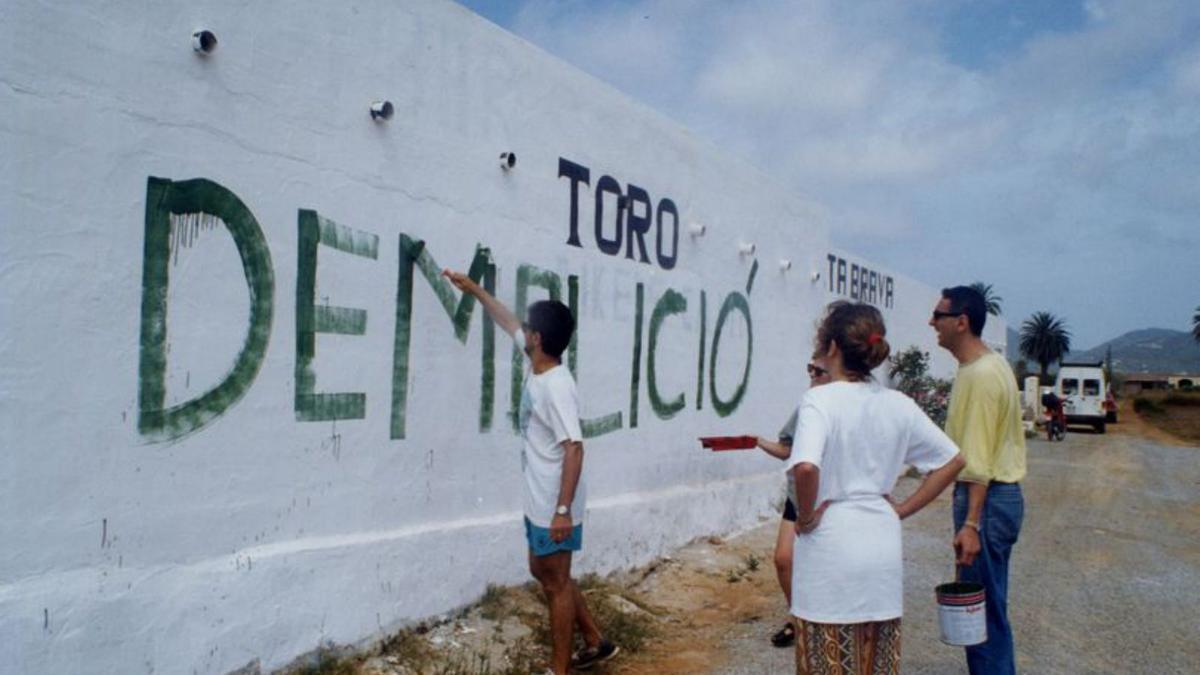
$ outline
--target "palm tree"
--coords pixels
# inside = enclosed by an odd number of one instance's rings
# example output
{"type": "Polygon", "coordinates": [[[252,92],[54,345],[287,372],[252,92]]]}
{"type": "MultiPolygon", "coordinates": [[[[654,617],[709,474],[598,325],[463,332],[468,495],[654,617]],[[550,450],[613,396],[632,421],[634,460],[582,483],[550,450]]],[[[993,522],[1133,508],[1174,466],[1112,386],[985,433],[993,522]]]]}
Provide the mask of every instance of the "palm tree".
{"type": "Polygon", "coordinates": [[[1024,357],[1039,362],[1041,380],[1046,381],[1049,364],[1058,361],[1070,351],[1070,333],[1063,320],[1048,312],[1037,312],[1023,322],[1020,332],[1019,349],[1024,357]]]}
{"type": "Polygon", "coordinates": [[[995,294],[991,284],[987,284],[978,280],[968,286],[978,292],[984,297],[986,309],[988,314],[998,317],[1001,313],[1001,304],[1003,298],[995,294]]]}
{"type": "Polygon", "coordinates": [[[1197,306],[1193,318],[1193,325],[1192,334],[1194,339],[1198,342],[1200,342],[1200,306],[1197,306]]]}

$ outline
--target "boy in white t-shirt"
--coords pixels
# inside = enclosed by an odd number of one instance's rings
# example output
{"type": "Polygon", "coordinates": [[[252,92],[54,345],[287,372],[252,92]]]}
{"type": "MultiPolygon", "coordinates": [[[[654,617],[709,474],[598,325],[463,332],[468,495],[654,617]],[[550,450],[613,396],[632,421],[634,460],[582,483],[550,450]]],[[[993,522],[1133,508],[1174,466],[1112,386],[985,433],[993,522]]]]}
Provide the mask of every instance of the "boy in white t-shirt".
{"type": "Polygon", "coordinates": [[[586,490],[582,479],[583,449],[575,382],[569,370],[562,364],[561,356],[569,344],[576,324],[568,307],[557,301],[540,301],[528,306],[526,322],[521,322],[506,306],[464,274],[444,269],[443,274],[461,291],[475,297],[498,325],[509,334],[528,357],[531,365],[521,396],[519,420],[522,437],[523,504],[531,575],[540,583],[548,601],[553,644],[552,671],[557,675],[565,675],[571,668],[586,669],[613,657],[620,649],[602,637],[581,593],[569,573],[573,552],[581,549],[586,490]],[[573,627],[577,623],[587,646],[572,656],[573,627]]]}

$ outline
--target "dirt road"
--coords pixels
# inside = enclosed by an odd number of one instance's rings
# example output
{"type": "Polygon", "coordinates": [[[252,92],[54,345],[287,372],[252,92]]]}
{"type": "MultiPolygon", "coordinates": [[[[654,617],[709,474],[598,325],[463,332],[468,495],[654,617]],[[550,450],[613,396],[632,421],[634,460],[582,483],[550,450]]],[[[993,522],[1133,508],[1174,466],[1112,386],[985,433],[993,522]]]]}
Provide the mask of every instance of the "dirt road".
{"type": "MultiPolygon", "coordinates": [[[[1158,435],[1143,435],[1145,427],[1129,417],[1106,435],[1072,431],[1064,442],[1030,441],[1025,520],[1010,571],[1010,607],[1015,629],[1019,672],[1036,674],[1200,673],[1200,452],[1200,448],[1158,435]]],[[[600,675],[656,675],[671,674],[756,675],[794,672],[793,651],[770,647],[768,639],[785,621],[786,611],[770,559],[779,520],[765,518],[761,526],[734,537],[701,539],[647,566],[587,582],[585,592],[610,636],[629,647],[619,658],[595,670],[600,675]]],[[[539,673],[546,658],[545,609],[539,592],[527,586],[490,589],[477,606],[428,630],[412,629],[389,639],[377,656],[353,655],[338,672],[384,675],[423,673],[539,673]]],[[[935,675],[966,672],[962,650],[939,643],[933,588],[953,576],[948,492],[904,525],[905,602],[902,672],[935,675]]],[[[905,477],[896,490],[901,497],[915,489],[917,481],[905,477]]]]}
{"type": "MultiPolygon", "coordinates": [[[[1021,673],[1196,673],[1200,660],[1200,530],[1200,448],[1163,445],[1128,433],[1092,434],[1071,432],[1063,443],[1030,440],[1026,519],[1012,564],[1010,597],[1021,673]]],[[[727,542],[700,542],[677,553],[670,568],[651,575],[638,591],[681,618],[655,648],[607,668],[609,673],[788,673],[793,667],[791,651],[771,648],[766,639],[781,623],[785,610],[771,571],[770,554],[776,523],[771,522],[727,542]],[[760,565],[747,564],[754,554],[763,559],[760,565]]],[[[961,651],[938,642],[932,589],[951,575],[949,498],[945,496],[905,524],[905,602],[903,669],[905,673],[933,674],[966,672],[961,651]]],[[[900,489],[912,490],[914,483],[905,479],[900,489]]]]}

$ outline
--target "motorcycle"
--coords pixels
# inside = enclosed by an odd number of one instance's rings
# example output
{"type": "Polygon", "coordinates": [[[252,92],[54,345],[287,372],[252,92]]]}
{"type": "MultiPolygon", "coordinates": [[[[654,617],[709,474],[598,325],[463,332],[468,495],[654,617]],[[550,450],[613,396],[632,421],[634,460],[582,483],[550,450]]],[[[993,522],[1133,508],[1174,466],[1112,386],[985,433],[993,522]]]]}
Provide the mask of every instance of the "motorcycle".
{"type": "Polygon", "coordinates": [[[1042,402],[1047,414],[1045,422],[1048,440],[1053,441],[1061,441],[1065,439],[1066,431],[1066,414],[1064,408],[1064,401],[1052,392],[1048,392],[1042,396],[1042,402]]]}

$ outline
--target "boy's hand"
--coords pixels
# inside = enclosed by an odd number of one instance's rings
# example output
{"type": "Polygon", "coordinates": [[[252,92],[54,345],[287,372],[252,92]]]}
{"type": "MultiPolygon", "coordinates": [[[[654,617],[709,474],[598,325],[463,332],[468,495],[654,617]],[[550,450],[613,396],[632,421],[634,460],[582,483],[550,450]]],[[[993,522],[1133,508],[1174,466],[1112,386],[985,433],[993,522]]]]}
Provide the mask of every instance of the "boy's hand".
{"type": "Polygon", "coordinates": [[[512,337],[521,329],[521,321],[502,303],[489,292],[465,274],[448,269],[443,269],[441,275],[466,296],[468,295],[479,301],[489,317],[503,330],[512,337]]]}
{"type": "Polygon", "coordinates": [[[478,289],[478,285],[465,274],[448,269],[444,269],[441,275],[445,277],[457,288],[463,292],[473,294],[478,289]]]}
{"type": "Polygon", "coordinates": [[[560,543],[570,537],[573,527],[572,519],[570,515],[563,515],[557,514],[553,516],[550,528],[550,537],[552,542],[560,543]]]}

